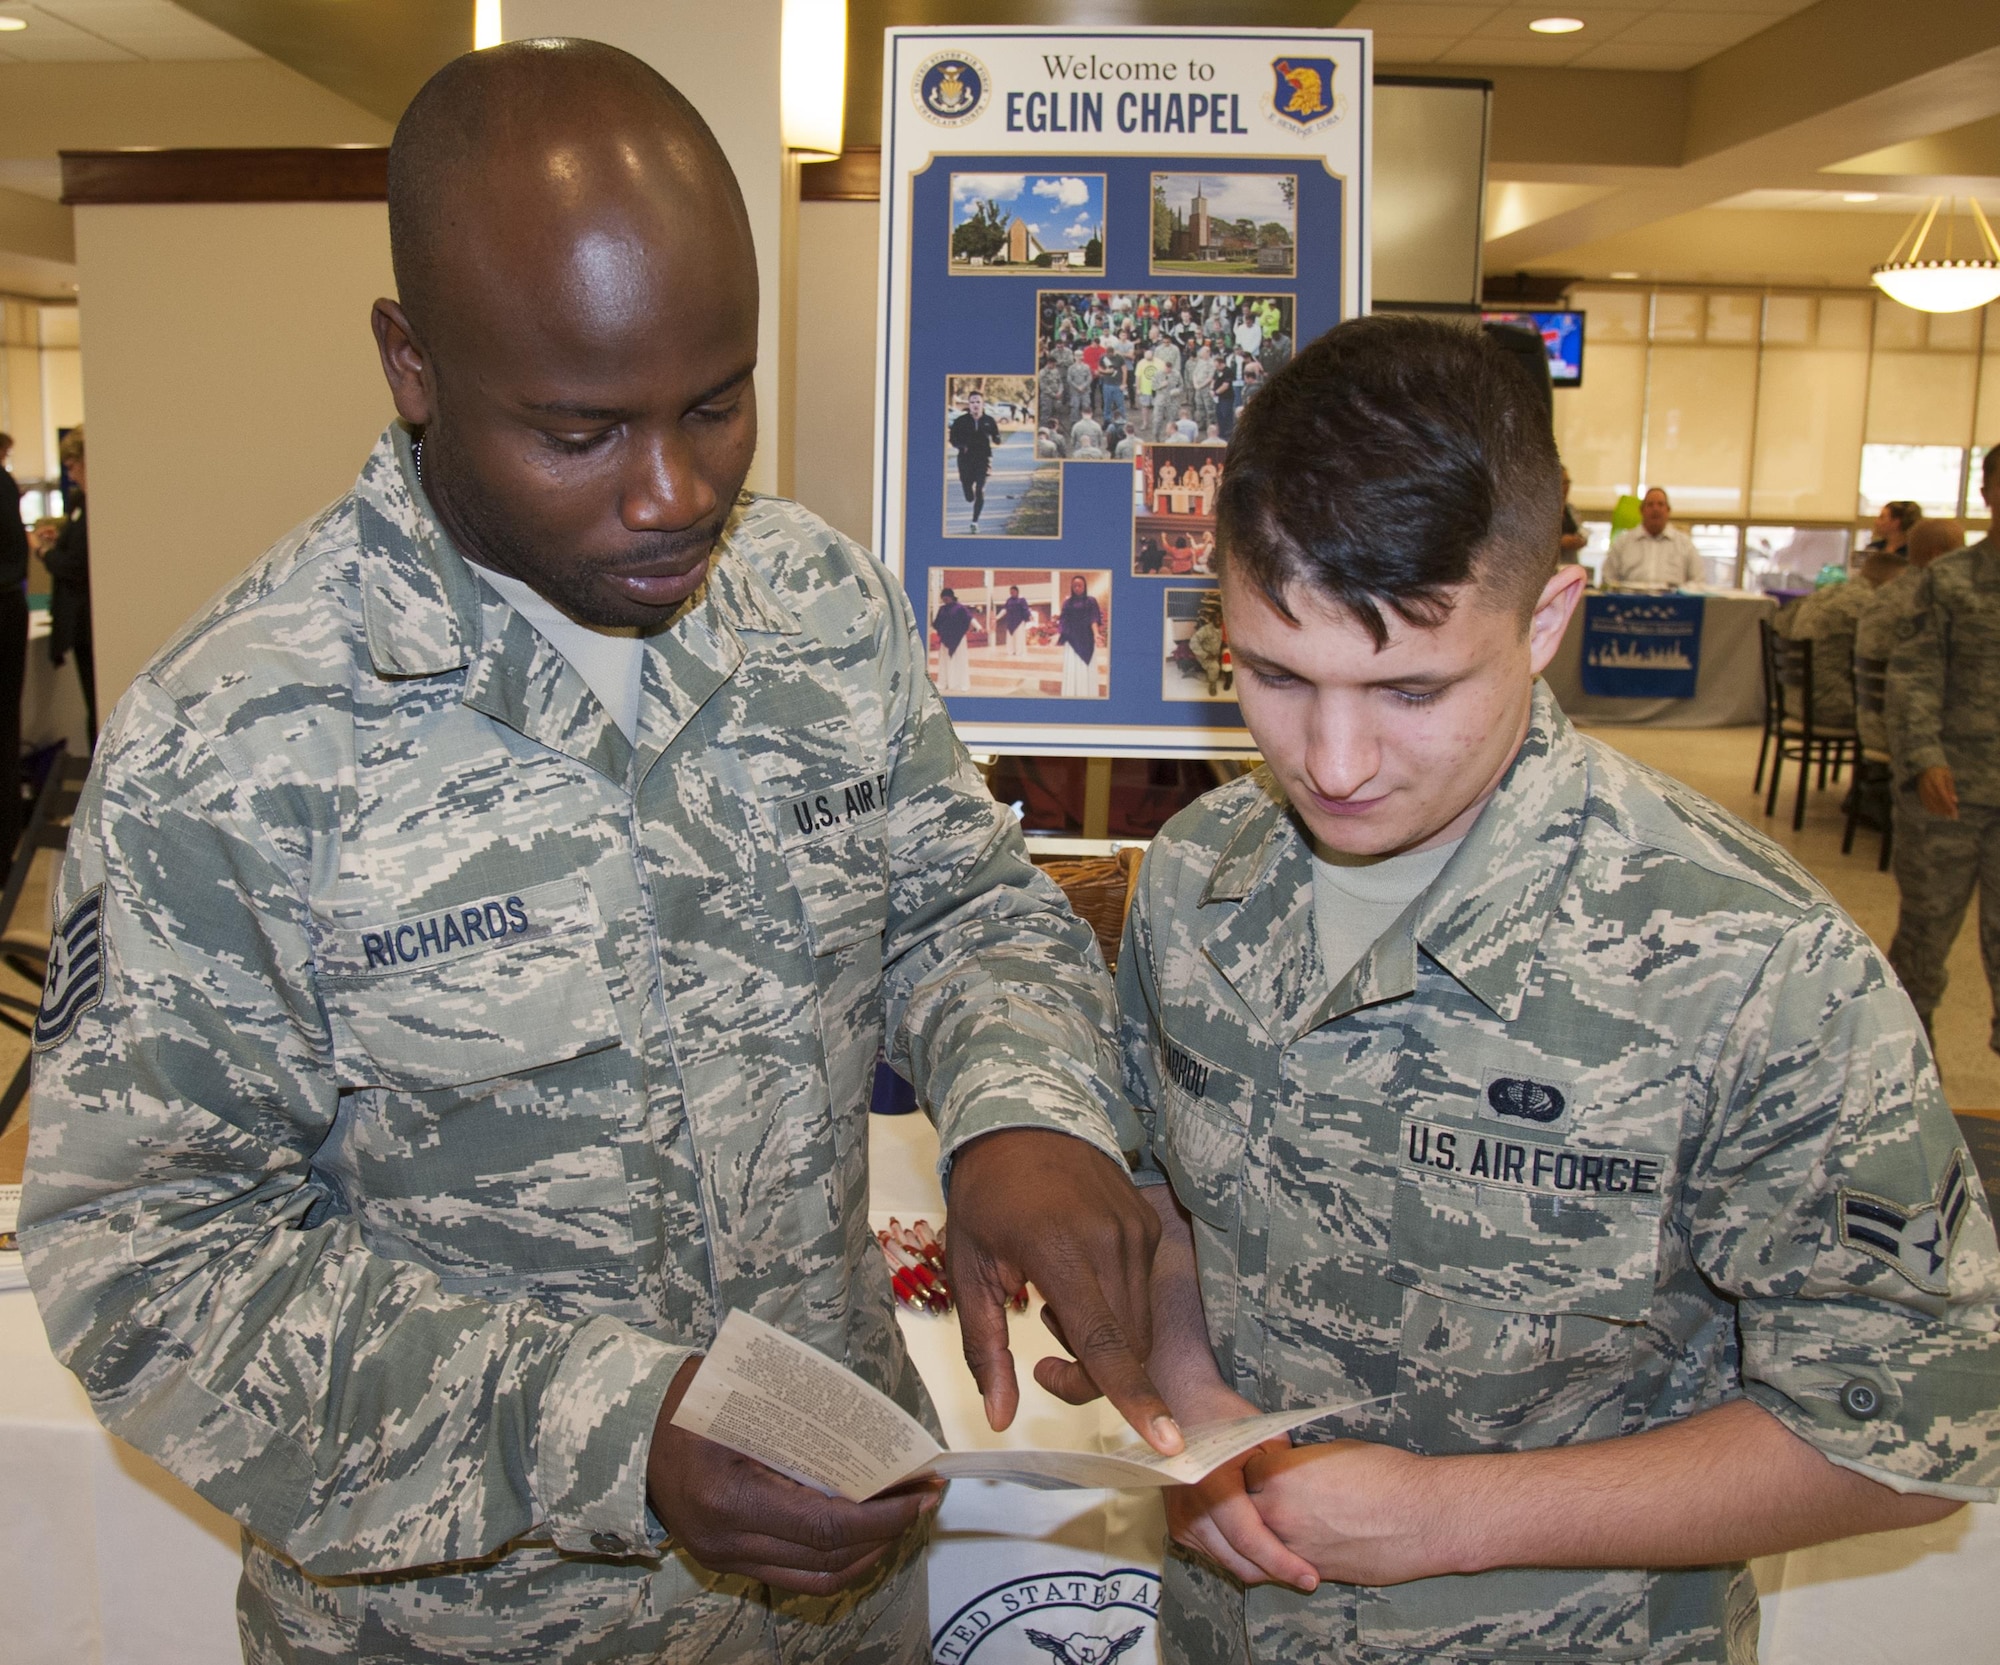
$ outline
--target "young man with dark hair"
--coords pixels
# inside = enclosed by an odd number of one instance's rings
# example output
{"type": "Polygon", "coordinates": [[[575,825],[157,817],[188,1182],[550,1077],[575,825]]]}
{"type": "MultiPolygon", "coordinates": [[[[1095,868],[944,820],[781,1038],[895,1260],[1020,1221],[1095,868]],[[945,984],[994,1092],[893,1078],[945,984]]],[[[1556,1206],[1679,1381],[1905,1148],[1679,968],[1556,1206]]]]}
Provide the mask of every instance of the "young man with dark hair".
{"type": "Polygon", "coordinates": [[[1475,332],[1381,316],[1343,325],[1307,348],[1240,418],[1221,490],[1222,593],[1242,712],[1267,764],[1175,817],[1149,851],[1120,961],[1128,1090],[1150,1127],[1144,1161],[1165,1231],[1154,1274],[1154,1376],[1182,1421],[1325,1403],[1353,1407],[1169,1497],[1174,1539],[1161,1612],[1167,1657],[1184,1660],[1749,1659],[1759,1614],[1746,1559],[1833,1537],[1936,1520],[2000,1481],[1999,1261],[1990,1219],[1909,1002],[1871,944],[1804,871],[1709,802],[1573,731],[1540,681],[1584,586],[1581,568],[1558,565],[1561,485],[1547,418],[1521,373],[1475,332]]]}
{"type": "Polygon", "coordinates": [[[985,411],[983,392],[974,389],[968,397],[966,410],[954,419],[948,433],[949,442],[956,452],[959,477],[965,500],[972,505],[970,531],[977,534],[984,505],[985,489],[993,453],[1002,443],[999,428],[993,417],[985,411]]]}

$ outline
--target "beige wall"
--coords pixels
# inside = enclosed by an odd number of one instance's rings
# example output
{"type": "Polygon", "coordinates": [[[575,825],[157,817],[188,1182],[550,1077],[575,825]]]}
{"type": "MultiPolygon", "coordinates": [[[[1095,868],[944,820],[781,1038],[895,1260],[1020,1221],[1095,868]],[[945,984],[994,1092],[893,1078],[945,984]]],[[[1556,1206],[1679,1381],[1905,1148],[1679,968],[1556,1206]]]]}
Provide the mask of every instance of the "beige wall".
{"type": "Polygon", "coordinates": [[[146,661],[199,606],[286,531],[347,489],[393,409],[375,355],[367,317],[374,298],[392,292],[385,208],[378,203],[84,207],[76,214],[90,441],[93,593],[100,703],[107,710],[146,661]]]}
{"type": "Polygon", "coordinates": [[[879,208],[877,202],[802,202],[798,217],[798,301],[793,479],[796,498],[863,545],[871,543],[875,472],[875,409],[879,208]]]}

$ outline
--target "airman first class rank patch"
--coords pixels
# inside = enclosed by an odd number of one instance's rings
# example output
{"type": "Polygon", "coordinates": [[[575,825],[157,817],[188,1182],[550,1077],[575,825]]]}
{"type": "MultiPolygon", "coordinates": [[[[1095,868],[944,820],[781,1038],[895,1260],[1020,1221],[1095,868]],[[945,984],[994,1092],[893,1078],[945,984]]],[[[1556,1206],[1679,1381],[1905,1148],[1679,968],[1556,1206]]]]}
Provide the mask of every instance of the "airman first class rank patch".
{"type": "Polygon", "coordinates": [[[102,920],[103,886],[92,889],[74,904],[51,938],[42,999],[34,1028],[33,1045],[37,1051],[53,1047],[69,1036],[82,1014],[99,1001],[102,987],[102,920]]]}
{"type": "Polygon", "coordinates": [[[1885,1198],[1843,1186],[1837,1192],[1838,1234],[1842,1245],[1885,1262],[1924,1292],[1940,1295],[1948,1294],[1948,1261],[1955,1235],[1971,1204],[1965,1153],[1955,1151],[1932,1199],[1911,1209],[1885,1198]]]}

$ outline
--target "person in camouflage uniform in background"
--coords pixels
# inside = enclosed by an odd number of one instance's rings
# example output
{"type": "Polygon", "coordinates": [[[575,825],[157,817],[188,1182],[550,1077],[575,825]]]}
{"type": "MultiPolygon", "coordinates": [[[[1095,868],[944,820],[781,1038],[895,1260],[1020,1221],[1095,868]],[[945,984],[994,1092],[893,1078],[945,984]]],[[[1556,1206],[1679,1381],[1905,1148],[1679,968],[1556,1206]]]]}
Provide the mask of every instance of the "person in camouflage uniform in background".
{"type": "MultiPolygon", "coordinates": [[[[1990,535],[1976,544],[1938,557],[1921,573],[1898,627],[1885,690],[1888,726],[1897,771],[1893,863],[1901,903],[1889,957],[1927,1026],[1948,982],[1946,964],[1976,886],[1979,892],[1979,946],[1995,1014],[1989,1043],[2000,1052],[2000,625],[1990,598],[2000,582],[2000,555],[1990,535]]],[[[2000,445],[1986,451],[1981,489],[1990,515],[2000,501],[2000,445]]]]}
{"type": "Polygon", "coordinates": [[[390,152],[390,228],[402,301],[376,304],[376,335],[399,415],[349,494],[269,553],[136,678],[99,749],[55,892],[59,925],[40,1017],[22,1247],[51,1340],[106,1422],[247,1527],[238,1619],[247,1659],[264,1662],[914,1661],[927,1657],[923,1486],[858,1505],[824,1497],[670,1424],[697,1357],[732,1307],[786,1328],[927,1417],[868,1225],[867,1104],[882,1043],[936,1119],[949,1165],[950,1269],[991,1420],[1004,1427],[1016,1400],[1002,1303],[1030,1276],[1160,1445],[1179,1443],[1141,1369],[1154,1213],[1133,1189],[1103,963],[951,733],[904,593],[873,558],[792,503],[738,495],[754,449],[755,257],[733,176],[700,117],[645,64],[600,44],[536,41],[460,58],[413,100],[390,152]]]}
{"type": "Polygon", "coordinates": [[[1066,417],[1068,348],[1056,347],[1049,359],[1044,362],[1037,378],[1038,429],[1055,429],[1066,434],[1073,422],[1066,417]]]}
{"type": "Polygon", "coordinates": [[[1866,937],[1786,855],[1701,797],[1573,731],[1537,676],[1561,643],[1584,573],[1558,563],[1560,484],[1547,421],[1527,379],[1481,336],[1410,318],[1344,323],[1278,375],[1239,424],[1222,488],[1223,594],[1244,716],[1268,763],[1171,820],[1147,854],[1118,966],[1129,1092],[1151,1130],[1147,1160],[1166,1232],[1156,1262],[1154,1376],[1184,1420],[1325,1404],[1353,1407],[1169,1497],[1172,1544],[1160,1619],[1167,1658],[1193,1662],[1637,1660],[1659,1665],[1753,1660],[1759,1607],[1745,1560],[1818,1540],[1937,1519],[2000,1483],[2000,1265],[1990,1217],[1909,1003],[1866,937]]]}
{"type": "Polygon", "coordinates": [[[1847,580],[1816,589],[1782,620],[1783,632],[1793,640],[1813,642],[1813,720],[1816,731],[1855,726],[1856,710],[1853,667],[1858,622],[1875,590],[1901,572],[1901,560],[1879,551],[1862,556],[1847,580]]]}
{"type": "MultiPolygon", "coordinates": [[[[1856,623],[1854,649],[1856,659],[1877,661],[1886,669],[1898,639],[1900,622],[1913,605],[1921,572],[1940,556],[1964,545],[1963,527],[1957,520],[1925,518],[1910,529],[1901,567],[1871,592],[1856,623]]],[[[1861,710],[1857,714],[1857,725],[1864,747],[1879,754],[1893,751],[1886,708],[1880,711],[1861,710]]],[[[1889,553],[1871,550],[1870,559],[1889,553]]]]}

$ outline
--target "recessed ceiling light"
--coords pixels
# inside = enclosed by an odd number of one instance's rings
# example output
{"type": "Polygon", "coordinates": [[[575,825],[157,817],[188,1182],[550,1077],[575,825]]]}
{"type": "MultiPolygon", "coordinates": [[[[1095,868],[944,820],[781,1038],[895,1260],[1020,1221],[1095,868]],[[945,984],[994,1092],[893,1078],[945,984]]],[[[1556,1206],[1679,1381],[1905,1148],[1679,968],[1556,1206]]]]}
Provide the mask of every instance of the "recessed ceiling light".
{"type": "Polygon", "coordinates": [[[1553,16],[1536,19],[1527,25],[1531,31],[1543,34],[1558,35],[1581,31],[1586,26],[1582,20],[1570,17],[1553,16]]]}
{"type": "Polygon", "coordinates": [[[0,32],[17,32],[25,30],[29,25],[26,19],[10,15],[0,15],[0,32]]]}
{"type": "Polygon", "coordinates": [[[1637,271],[1615,271],[1608,274],[1613,281],[1626,281],[1637,280],[1640,275],[1637,271]]]}
{"type": "Polygon", "coordinates": [[[1842,198],[1844,202],[1857,204],[1877,202],[1880,194],[1872,192],[1849,192],[1843,194],[1842,198]]]}

